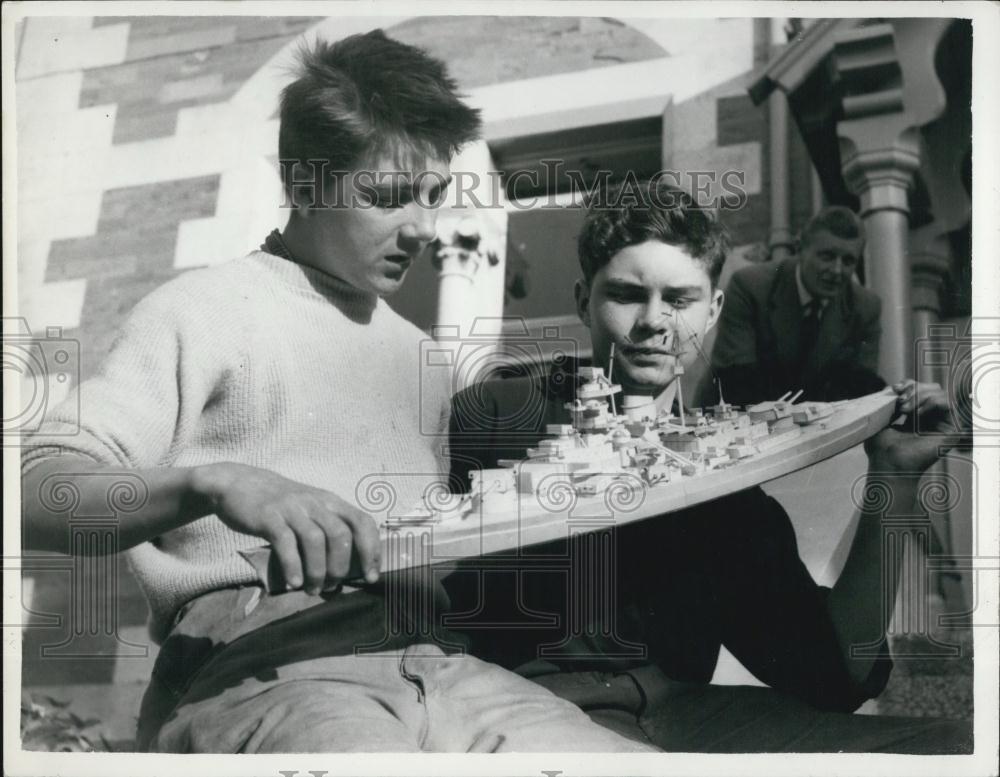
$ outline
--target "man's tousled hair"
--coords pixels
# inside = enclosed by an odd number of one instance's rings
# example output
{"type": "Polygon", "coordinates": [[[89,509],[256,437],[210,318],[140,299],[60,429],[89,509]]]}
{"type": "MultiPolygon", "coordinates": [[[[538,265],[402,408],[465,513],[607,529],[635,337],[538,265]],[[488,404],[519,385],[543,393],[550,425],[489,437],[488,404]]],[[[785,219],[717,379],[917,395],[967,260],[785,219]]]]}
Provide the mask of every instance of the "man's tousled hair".
{"type": "Polygon", "coordinates": [[[481,124],[479,111],[464,104],[457,93],[457,83],[449,76],[444,63],[416,47],[390,39],[381,29],[330,43],[322,40],[299,50],[297,78],[282,91],[280,107],[279,153],[285,184],[289,189],[295,164],[306,165],[311,160],[326,160],[330,172],[348,171],[387,155],[403,163],[401,156],[411,151],[445,160],[450,159],[462,145],[478,137],[481,124]]]}
{"type": "Polygon", "coordinates": [[[578,255],[585,282],[591,284],[596,273],[624,248],[652,241],[681,247],[706,270],[714,289],[717,285],[729,247],[728,234],[711,209],[701,206],[684,190],[656,178],[616,187],[590,202],[587,215],[578,240],[578,255]]]}
{"type": "Polygon", "coordinates": [[[857,214],[846,206],[832,205],[823,208],[814,216],[810,220],[801,231],[799,241],[800,245],[808,242],[810,237],[819,232],[826,231],[838,238],[849,239],[864,238],[863,224],[857,214]]]}

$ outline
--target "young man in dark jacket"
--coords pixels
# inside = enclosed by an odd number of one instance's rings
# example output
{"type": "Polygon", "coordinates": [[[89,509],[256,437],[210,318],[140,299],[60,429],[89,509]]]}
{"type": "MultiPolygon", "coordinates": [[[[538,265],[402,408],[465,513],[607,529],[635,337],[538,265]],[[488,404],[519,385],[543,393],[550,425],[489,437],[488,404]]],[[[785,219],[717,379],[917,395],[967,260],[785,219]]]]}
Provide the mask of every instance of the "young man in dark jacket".
{"type": "MultiPolygon", "coordinates": [[[[510,667],[578,704],[603,724],[671,751],[839,751],[954,752],[970,746],[971,732],[960,723],[844,715],[883,690],[891,668],[884,632],[884,602],[894,602],[897,582],[881,552],[883,514],[873,505],[864,510],[844,571],[831,590],[816,585],[799,557],[793,527],[781,506],[757,487],[680,512],[558,542],[524,549],[517,558],[470,561],[446,581],[455,611],[448,622],[469,634],[475,654],[510,667]],[[770,689],[709,686],[722,644],[770,689]]],[[[615,346],[614,379],[626,394],[644,396],[666,411],[675,405],[678,369],[700,357],[702,338],[717,323],[725,300],[717,285],[728,244],[722,227],[685,193],[653,183],[627,204],[591,209],[578,242],[583,278],[575,284],[578,313],[591,334],[594,365],[606,366],[615,346]]],[[[452,483],[468,484],[471,470],[498,466],[499,459],[518,458],[545,433],[546,424],[571,422],[565,404],[575,398],[576,364],[566,360],[545,375],[484,382],[454,398],[450,436],[452,483]]],[[[896,509],[915,502],[918,473],[935,461],[940,441],[887,429],[868,442],[869,486],[889,489],[896,509]]],[[[908,382],[896,386],[899,413],[925,415],[924,422],[946,417],[941,390],[908,382]]]]}

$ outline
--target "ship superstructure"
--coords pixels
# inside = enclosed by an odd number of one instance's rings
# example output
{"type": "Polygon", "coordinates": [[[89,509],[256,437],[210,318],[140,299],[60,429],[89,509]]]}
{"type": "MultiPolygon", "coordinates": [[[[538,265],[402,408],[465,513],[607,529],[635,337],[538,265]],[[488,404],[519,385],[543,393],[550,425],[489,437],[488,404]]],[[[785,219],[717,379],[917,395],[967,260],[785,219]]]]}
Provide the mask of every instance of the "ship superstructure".
{"type": "Polygon", "coordinates": [[[614,401],[622,387],[609,381],[601,367],[580,368],[576,398],[565,405],[570,417],[570,424],[549,424],[545,436],[535,447],[528,448],[524,459],[500,460],[500,468],[472,472],[472,506],[490,515],[516,508],[519,494],[540,497],[556,483],[571,487],[580,496],[597,496],[619,477],[639,478],[648,487],[694,477],[704,473],[733,466],[794,440],[808,424],[822,425],[837,410],[834,403],[795,403],[799,395],[788,393],[777,400],[753,405],[742,411],[724,401],[704,409],[682,409],[675,413],[659,411],[650,397],[623,395],[619,404],[614,401]]]}
{"type": "Polygon", "coordinates": [[[644,397],[614,396],[622,392],[595,367],[580,372],[581,383],[574,402],[569,403],[571,423],[547,425],[544,438],[525,451],[525,457],[500,461],[497,467],[471,471],[469,495],[440,495],[400,514],[390,509],[383,524],[392,554],[386,567],[394,569],[498,552],[565,537],[567,531],[577,531],[660,516],[763,483],[842,452],[877,433],[891,422],[897,406],[896,395],[886,390],[855,400],[830,403],[797,403],[789,396],[741,410],[723,401],[699,411],[665,412],[644,397]]]}

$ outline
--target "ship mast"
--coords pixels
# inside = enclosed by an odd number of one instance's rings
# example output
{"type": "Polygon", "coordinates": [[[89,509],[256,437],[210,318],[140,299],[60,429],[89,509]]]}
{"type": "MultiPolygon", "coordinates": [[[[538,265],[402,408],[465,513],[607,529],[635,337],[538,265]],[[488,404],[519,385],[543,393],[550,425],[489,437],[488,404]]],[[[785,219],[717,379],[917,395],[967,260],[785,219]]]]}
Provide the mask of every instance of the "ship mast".
{"type": "Polygon", "coordinates": [[[675,361],[673,369],[677,387],[677,398],[680,421],[682,429],[686,429],[685,410],[683,398],[682,377],[684,373],[684,369],[680,362],[680,357],[683,352],[679,338],[674,338],[674,345],[670,353],[674,357],[675,361]]]}
{"type": "MultiPolygon", "coordinates": [[[[608,376],[607,374],[608,381],[613,383],[613,371],[615,352],[615,343],[611,342],[608,370],[608,376]]],[[[611,393],[610,398],[612,414],[613,416],[617,417],[614,393],[611,393]]]]}

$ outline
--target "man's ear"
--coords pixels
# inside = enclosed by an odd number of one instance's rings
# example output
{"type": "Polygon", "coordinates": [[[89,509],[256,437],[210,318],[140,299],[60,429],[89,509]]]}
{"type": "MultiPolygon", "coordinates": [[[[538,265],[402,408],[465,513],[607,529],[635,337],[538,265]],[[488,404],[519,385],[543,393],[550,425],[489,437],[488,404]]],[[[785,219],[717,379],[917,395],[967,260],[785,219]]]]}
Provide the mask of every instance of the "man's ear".
{"type": "Polygon", "coordinates": [[[590,288],[588,283],[583,279],[577,279],[574,290],[577,312],[579,317],[586,327],[590,328],[591,324],[589,308],[590,296],[590,288]]]}
{"type": "Polygon", "coordinates": [[[709,310],[709,315],[706,322],[705,333],[709,332],[717,323],[721,314],[724,302],[724,292],[717,288],[713,292],[709,310]]]}

